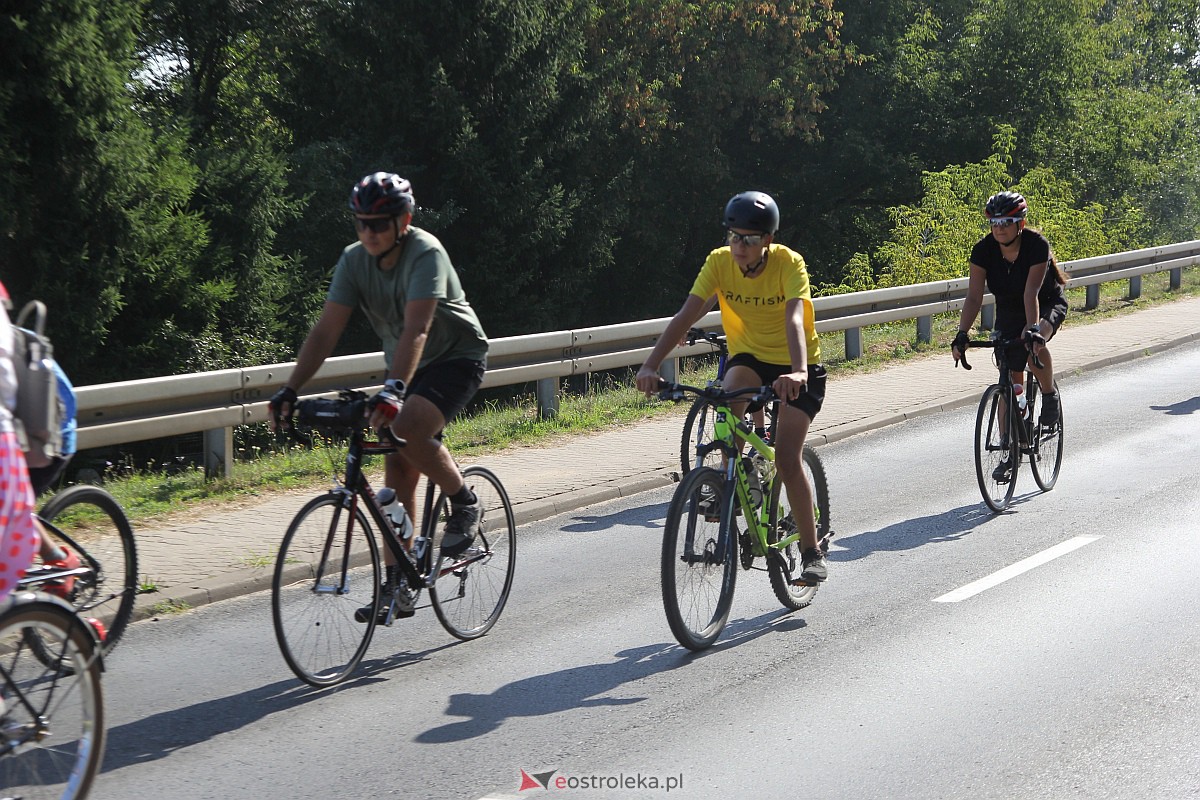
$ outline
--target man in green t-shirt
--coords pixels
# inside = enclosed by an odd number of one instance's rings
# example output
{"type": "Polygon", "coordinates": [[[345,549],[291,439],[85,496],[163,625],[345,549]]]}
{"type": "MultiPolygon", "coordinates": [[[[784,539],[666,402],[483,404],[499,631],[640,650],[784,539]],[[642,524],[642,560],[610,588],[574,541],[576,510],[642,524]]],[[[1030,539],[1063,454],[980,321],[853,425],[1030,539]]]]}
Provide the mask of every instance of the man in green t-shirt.
{"type": "MultiPolygon", "coordinates": [[[[481,515],[478,501],[440,438],[445,425],[474,397],[483,379],[489,342],[464,293],[457,274],[441,242],[431,234],[411,225],[415,203],[410,182],[395,174],[380,171],[362,178],[352,189],[349,203],[359,240],[345,248],[335,268],[323,310],[301,346],[290,379],[270,400],[272,427],[289,418],[300,390],[332,353],[356,307],[362,309],[382,343],[388,373],[383,389],[371,399],[370,426],[387,426],[408,445],[385,459],[385,480],[409,510],[414,509],[419,476],[426,473],[451,499],[451,512],[441,544],[442,553],[452,557],[467,550],[477,534],[481,515]]],[[[388,563],[388,581],[401,580],[393,563],[388,563]]],[[[401,608],[401,616],[411,616],[412,608],[401,608]]],[[[385,560],[392,562],[391,553],[384,548],[385,560]]]]}
{"type": "Polygon", "coordinates": [[[773,241],[781,219],[775,200],[760,191],[738,193],[728,202],[722,219],[728,245],[711,251],[683,305],[670,322],[636,376],[637,387],[649,395],[660,388],[659,366],[688,330],[703,316],[714,293],[718,301],[730,355],[722,385],[729,390],[771,385],[781,402],[774,443],[777,471],[783,481],[800,536],[802,571],[798,581],[816,583],[827,579],[827,564],[817,541],[812,490],[803,472],[802,449],[812,420],[823,405],[827,371],[819,364],[820,350],[806,264],[800,254],[773,241]]]}

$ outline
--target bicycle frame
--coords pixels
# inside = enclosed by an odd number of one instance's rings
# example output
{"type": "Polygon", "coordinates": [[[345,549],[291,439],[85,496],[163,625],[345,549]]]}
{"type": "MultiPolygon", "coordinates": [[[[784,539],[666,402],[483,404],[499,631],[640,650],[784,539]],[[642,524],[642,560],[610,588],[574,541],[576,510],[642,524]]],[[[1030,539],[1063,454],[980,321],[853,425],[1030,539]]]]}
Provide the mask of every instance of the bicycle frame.
{"type": "MultiPolygon", "coordinates": [[[[777,471],[772,469],[768,478],[761,488],[763,499],[756,507],[751,496],[750,483],[736,442],[739,437],[767,462],[775,464],[775,449],[761,438],[743,418],[737,416],[728,405],[714,403],[714,441],[701,447],[700,458],[714,450],[720,450],[725,459],[726,483],[735,486],[735,496],[751,535],[752,550],[755,556],[763,556],[771,549],[783,550],[800,540],[799,532],[795,532],[773,544],[768,542],[771,510],[768,500],[772,496],[775,482],[779,480],[777,471]],[[738,419],[734,424],[729,419],[738,419]]],[[[730,517],[724,520],[726,530],[733,530],[734,504],[730,503],[722,512],[730,517]]],[[[718,557],[724,556],[724,548],[731,543],[723,540],[719,545],[718,557]]]]}

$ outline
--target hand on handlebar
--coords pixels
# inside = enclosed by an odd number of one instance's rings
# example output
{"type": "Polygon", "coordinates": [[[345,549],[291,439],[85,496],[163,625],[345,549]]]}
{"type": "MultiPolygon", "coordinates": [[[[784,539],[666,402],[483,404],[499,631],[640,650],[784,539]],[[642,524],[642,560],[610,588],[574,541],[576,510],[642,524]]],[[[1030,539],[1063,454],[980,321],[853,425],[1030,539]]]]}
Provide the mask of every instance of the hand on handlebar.
{"type": "Polygon", "coordinates": [[[275,392],[270,399],[268,405],[268,426],[271,431],[286,430],[292,427],[291,419],[298,399],[296,391],[290,387],[285,385],[275,392]]]}
{"type": "Polygon", "coordinates": [[[788,402],[794,400],[807,390],[807,371],[787,373],[782,375],[774,381],[771,387],[775,394],[781,401],[788,402]]]}
{"type": "Polygon", "coordinates": [[[968,345],[969,337],[966,331],[960,330],[956,335],[951,345],[952,356],[957,367],[961,361],[965,369],[970,369],[970,365],[966,362],[966,352],[968,345]]]}
{"type": "Polygon", "coordinates": [[[374,430],[380,430],[389,427],[399,413],[403,405],[406,388],[403,381],[390,379],[385,382],[384,388],[369,400],[366,409],[369,416],[369,425],[374,430]]]}
{"type": "Polygon", "coordinates": [[[660,390],[663,382],[657,371],[644,365],[639,370],[635,379],[635,383],[638,390],[643,392],[648,399],[651,395],[660,390]]]}

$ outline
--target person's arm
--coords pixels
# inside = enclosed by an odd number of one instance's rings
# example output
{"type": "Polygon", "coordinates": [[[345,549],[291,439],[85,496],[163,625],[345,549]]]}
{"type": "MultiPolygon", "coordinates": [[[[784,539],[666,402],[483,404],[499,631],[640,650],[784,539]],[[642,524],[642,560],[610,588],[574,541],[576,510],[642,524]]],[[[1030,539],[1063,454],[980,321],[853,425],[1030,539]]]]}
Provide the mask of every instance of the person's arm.
{"type": "Polygon", "coordinates": [[[295,367],[285,385],[298,392],[315,374],[324,362],[332,353],[353,313],[353,307],[327,301],[318,319],[308,334],[297,355],[295,367]]]}
{"type": "Polygon", "coordinates": [[[788,300],[785,309],[785,327],[792,372],[780,376],[773,384],[774,391],[781,400],[788,401],[794,400],[805,390],[808,374],[807,336],[805,330],[805,319],[807,308],[812,301],[802,298],[793,298],[788,300]]]}
{"type": "Polygon", "coordinates": [[[391,359],[389,377],[409,383],[415,373],[423,352],[438,304],[438,298],[423,298],[405,303],[404,326],[391,359]]]}
{"type": "MultiPolygon", "coordinates": [[[[1028,276],[1023,298],[1026,317],[1026,330],[1032,330],[1037,329],[1040,333],[1040,309],[1039,294],[1048,270],[1048,261],[1044,261],[1031,267],[1028,276]]],[[[1040,354],[1044,343],[1034,339],[1031,343],[1031,350],[1035,356],[1040,354]]]]}
{"type": "Polygon", "coordinates": [[[686,333],[706,312],[705,305],[706,299],[690,293],[681,308],[671,320],[637,373],[636,380],[637,388],[649,396],[657,390],[661,379],[657,372],[663,361],[682,339],[686,333]]]}

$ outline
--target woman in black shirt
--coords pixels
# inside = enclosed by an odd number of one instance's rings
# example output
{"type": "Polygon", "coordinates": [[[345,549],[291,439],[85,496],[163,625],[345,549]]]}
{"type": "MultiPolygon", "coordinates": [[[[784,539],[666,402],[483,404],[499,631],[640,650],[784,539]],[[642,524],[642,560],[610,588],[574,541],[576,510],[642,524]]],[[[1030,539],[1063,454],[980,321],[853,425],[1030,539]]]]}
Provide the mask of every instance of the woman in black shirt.
{"type": "Polygon", "coordinates": [[[1026,229],[1027,202],[1019,193],[1005,191],[992,196],[984,207],[991,231],[975,245],[971,255],[968,290],[960,316],[959,331],[952,345],[952,354],[956,363],[960,358],[971,327],[981,307],[985,284],[996,300],[996,331],[1003,338],[1023,338],[1007,354],[1014,382],[1019,382],[1029,350],[1037,355],[1043,367],[1031,366],[1043,396],[1041,425],[1048,428],[1058,423],[1060,412],[1054,381],[1051,355],[1047,345],[1062,324],[1068,309],[1064,288],[1067,275],[1055,264],[1047,239],[1034,229],[1026,229]]]}

